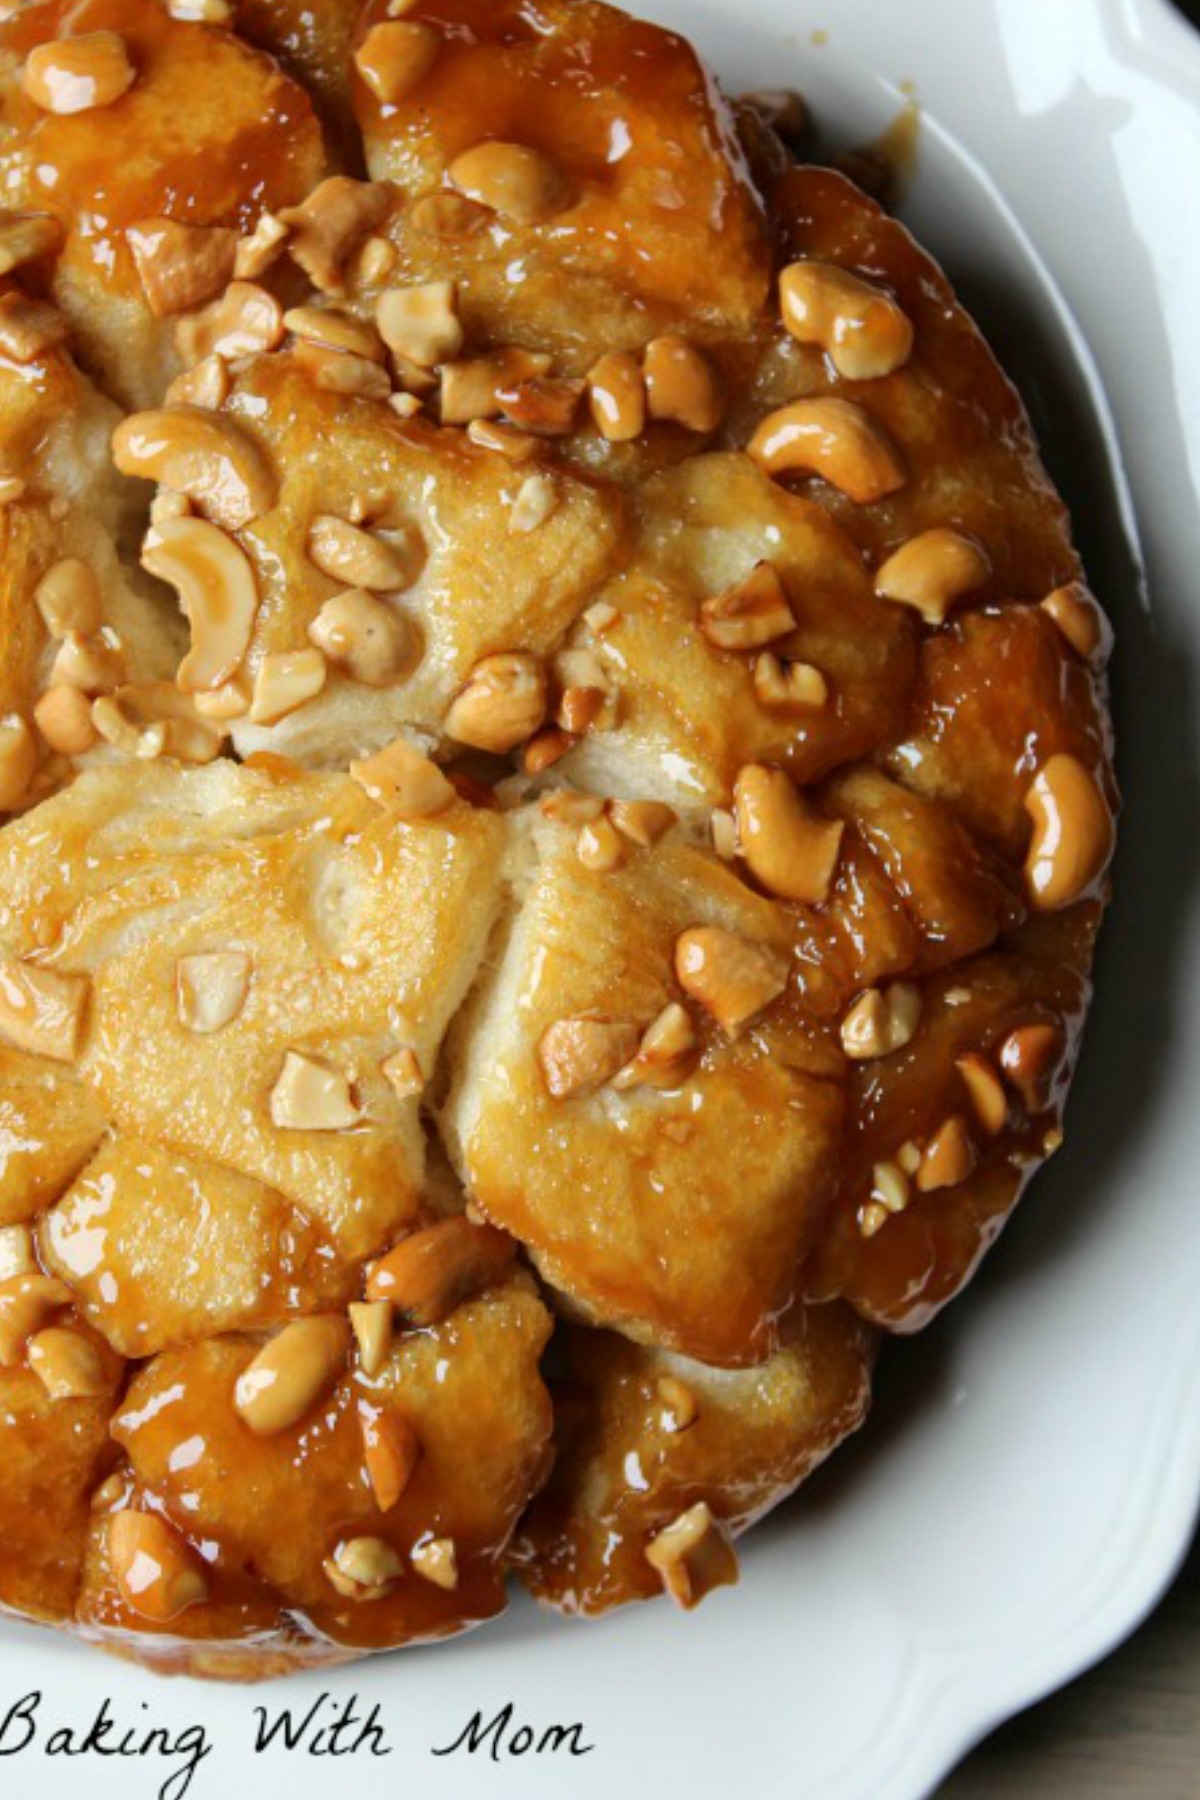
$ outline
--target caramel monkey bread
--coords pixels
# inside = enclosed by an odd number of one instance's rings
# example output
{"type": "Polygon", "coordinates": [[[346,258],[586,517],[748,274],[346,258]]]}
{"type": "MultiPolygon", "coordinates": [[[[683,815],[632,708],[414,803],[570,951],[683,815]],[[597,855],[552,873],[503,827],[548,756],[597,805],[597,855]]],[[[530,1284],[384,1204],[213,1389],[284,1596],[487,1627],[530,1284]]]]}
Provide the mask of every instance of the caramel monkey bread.
{"type": "Polygon", "coordinates": [[[1116,800],[1102,670],[1109,642],[1019,400],[933,262],[843,174],[795,161],[772,102],[728,104],[684,40],[587,0],[29,0],[0,14],[0,1229],[0,1604],[165,1670],[251,1678],[448,1634],[500,1613],[511,1570],[544,1602],[585,1615],[664,1591],[687,1608],[736,1575],[735,1539],[863,1421],[880,1336],[917,1330],[964,1285],[1060,1132],[1105,893],[1116,800]]]}

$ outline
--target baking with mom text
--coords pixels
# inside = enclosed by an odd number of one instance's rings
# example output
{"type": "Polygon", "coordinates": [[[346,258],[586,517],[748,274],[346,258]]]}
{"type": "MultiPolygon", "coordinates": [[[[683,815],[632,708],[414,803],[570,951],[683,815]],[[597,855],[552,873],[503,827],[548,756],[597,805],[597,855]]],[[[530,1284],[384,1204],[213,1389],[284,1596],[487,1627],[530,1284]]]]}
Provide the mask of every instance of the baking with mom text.
{"type": "MultiPolygon", "coordinates": [[[[156,1724],[146,1715],[134,1720],[118,1717],[110,1700],[105,1698],[90,1719],[68,1721],[48,1716],[43,1691],[33,1689],[0,1711],[0,1761],[37,1755],[74,1763],[78,1759],[125,1759],[139,1761],[155,1771],[157,1800],[184,1800],[216,1746],[205,1726],[198,1722],[180,1726],[156,1724]]],[[[255,1705],[246,1750],[256,1756],[292,1755],[315,1758],[388,1757],[394,1749],[378,1702],[366,1710],[356,1693],[338,1701],[327,1691],[306,1707],[255,1705]]],[[[516,1720],[511,1702],[486,1719],[480,1709],[447,1741],[427,1747],[434,1757],[470,1756],[495,1762],[527,1756],[586,1756],[594,1750],[581,1724],[536,1726],[516,1720]]],[[[148,1702],[140,1702],[141,1714],[149,1714],[148,1702]]]]}

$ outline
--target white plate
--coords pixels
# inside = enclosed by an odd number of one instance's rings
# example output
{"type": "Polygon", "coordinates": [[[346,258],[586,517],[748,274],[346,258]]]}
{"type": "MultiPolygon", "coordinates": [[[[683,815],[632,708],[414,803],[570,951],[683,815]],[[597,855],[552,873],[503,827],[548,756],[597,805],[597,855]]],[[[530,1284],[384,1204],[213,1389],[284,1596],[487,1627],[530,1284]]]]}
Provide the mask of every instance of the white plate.
{"type": "Polygon", "coordinates": [[[746,1544],[743,1585],[685,1620],[656,1605],[588,1627],[561,1623],[524,1604],[477,1637],[258,1693],[161,1682],[54,1638],[9,1627],[0,1632],[0,1716],[25,1693],[43,1691],[31,1748],[0,1764],[0,1785],[33,1800],[70,1793],[149,1800],[185,1757],[47,1759],[51,1726],[85,1727],[106,1695],[121,1729],[202,1725],[210,1748],[188,1792],[202,1800],[250,1781],[286,1783],[293,1800],[421,1796],[423,1800],[638,1800],[667,1791],[701,1800],[917,1800],[992,1725],[1085,1667],[1129,1631],[1156,1598],[1185,1550],[1200,1494],[1200,1142],[1200,934],[1197,929],[1200,486],[1200,46],[1162,0],[927,0],[916,7],[857,0],[655,0],[647,9],[692,33],[731,87],[797,84],[849,142],[894,118],[911,80],[924,110],[919,167],[904,213],[957,279],[1033,400],[1097,586],[1120,626],[1116,679],[1121,771],[1129,804],[1117,874],[1120,899],[1104,939],[1099,1002],[1070,1116],[1068,1148],[1042,1179],[965,1305],[888,1360],[875,1417],[864,1435],[746,1544]],[[253,1755],[255,1707],[306,1709],[324,1692],[381,1706],[390,1756],[253,1755]],[[478,1710],[487,1720],[511,1701],[515,1726],[581,1722],[592,1753],[433,1757],[478,1710]],[[1127,499],[1112,448],[1119,441],[1149,565],[1147,604],[1121,526],[1127,499]]]}

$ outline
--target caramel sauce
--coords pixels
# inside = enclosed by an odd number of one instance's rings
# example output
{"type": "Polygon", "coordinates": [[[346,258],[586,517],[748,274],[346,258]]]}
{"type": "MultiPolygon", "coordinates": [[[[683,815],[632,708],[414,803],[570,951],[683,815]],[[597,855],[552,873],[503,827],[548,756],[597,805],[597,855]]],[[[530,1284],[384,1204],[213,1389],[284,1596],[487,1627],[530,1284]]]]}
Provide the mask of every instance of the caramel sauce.
{"type": "Polygon", "coordinates": [[[491,1616],[503,1606],[501,1557],[533,1471],[541,1466],[550,1427],[549,1403],[536,1377],[537,1358],[549,1333],[549,1318],[522,1278],[494,1298],[467,1303],[443,1326],[405,1336],[379,1377],[347,1374],[306,1420],[269,1438],[255,1437],[229,1404],[236,1379],[260,1346],[257,1340],[231,1336],[164,1353],[137,1373],[113,1421],[112,1435],[128,1459],[129,1485],[113,1504],[160,1510],[192,1545],[208,1581],[208,1599],[160,1627],[131,1608],[116,1585],[108,1561],[103,1512],[93,1522],[80,1613],[85,1625],[160,1633],[168,1640],[239,1640],[278,1630],[286,1614],[292,1633],[322,1643],[368,1649],[439,1636],[491,1616]],[[389,1595],[365,1604],[338,1597],[321,1568],[338,1543],[357,1537],[382,1538],[408,1559],[415,1544],[442,1535],[455,1542],[459,1578],[450,1591],[408,1572],[389,1595]],[[395,1410],[416,1428],[423,1450],[415,1474],[395,1507],[381,1514],[363,1473],[362,1408],[395,1410]]]}
{"type": "Polygon", "coordinates": [[[0,45],[18,59],[68,26],[73,34],[106,30],[120,34],[138,71],[134,86],[114,105],[67,117],[43,112],[18,91],[4,121],[12,143],[0,156],[0,175],[11,204],[55,213],[69,229],[65,261],[78,267],[82,278],[140,295],[140,285],[124,233],[137,220],[164,216],[194,224],[227,224],[249,229],[261,210],[300,201],[319,172],[320,135],[307,94],[266,59],[225,32],[205,33],[200,41],[195,26],[172,20],[165,7],[132,0],[42,0],[0,26],[0,45]]]}
{"type": "MultiPolygon", "coordinates": [[[[691,47],[673,34],[585,3],[569,13],[534,0],[499,0],[484,10],[473,0],[439,0],[410,9],[405,18],[434,27],[443,41],[438,57],[410,99],[383,108],[358,84],[355,103],[369,143],[378,145],[377,164],[417,196],[443,188],[446,168],[460,153],[489,140],[526,144],[549,155],[571,182],[569,201],[548,223],[540,246],[502,219],[447,258],[462,286],[467,320],[501,303],[545,341],[563,307],[561,269],[568,266],[584,316],[595,305],[611,314],[613,342],[633,332],[644,343],[661,311],[698,313],[731,329],[745,329],[758,315],[766,298],[768,270],[762,253],[764,214],[721,106],[691,47]],[[588,286],[597,280],[618,290],[621,304],[588,286]]],[[[386,16],[385,0],[373,0],[363,19],[364,30],[386,16]]]]}
{"type": "Polygon", "coordinates": [[[846,1307],[833,1306],[794,1314],[783,1343],[765,1363],[732,1374],[670,1364],[659,1351],[607,1333],[564,1327],[559,1334],[559,1362],[553,1374],[558,1458],[550,1480],[525,1517],[513,1556],[518,1572],[537,1597],[584,1616],[661,1591],[658,1578],[645,1557],[646,1541],[692,1504],[709,1499],[735,1531],[750,1523],[762,1505],[797,1484],[865,1414],[874,1339],[846,1307]],[[659,1385],[669,1372],[682,1381],[691,1405],[685,1426],[659,1385]],[[739,1471],[732,1507],[722,1474],[731,1467],[739,1471]]]}
{"type": "Polygon", "coordinates": [[[916,175],[920,148],[921,110],[915,98],[910,97],[893,119],[876,137],[852,148],[838,159],[838,166],[853,178],[862,180],[874,196],[892,211],[902,204],[908,187],[916,175]]]}

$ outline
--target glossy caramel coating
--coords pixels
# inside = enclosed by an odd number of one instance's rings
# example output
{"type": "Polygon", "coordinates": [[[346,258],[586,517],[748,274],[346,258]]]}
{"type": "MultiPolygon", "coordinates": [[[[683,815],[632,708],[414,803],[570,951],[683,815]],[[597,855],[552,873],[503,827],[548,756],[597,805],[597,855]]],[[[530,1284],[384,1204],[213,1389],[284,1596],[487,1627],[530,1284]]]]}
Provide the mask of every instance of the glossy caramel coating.
{"type": "MultiPolygon", "coordinates": [[[[313,1418],[269,1438],[255,1438],[230,1405],[230,1392],[258,1345],[245,1337],[219,1337],[151,1359],[133,1382],[113,1422],[113,1436],[126,1454],[132,1500],[158,1508],[192,1544],[206,1546],[210,1597],[166,1626],[165,1638],[228,1640],[252,1636],[286,1658],[289,1635],[318,1640],[326,1658],[338,1659],[339,1646],[363,1650],[443,1635],[491,1616],[504,1604],[501,1556],[527,1500],[544,1473],[553,1417],[537,1364],[552,1324],[527,1275],[521,1276],[460,1308],[446,1323],[398,1338],[386,1364],[375,1377],[348,1372],[313,1418]],[[416,1470],[396,1506],[381,1513],[364,1474],[363,1415],[397,1416],[416,1432],[422,1451],[416,1470]],[[361,1536],[380,1538],[400,1551],[407,1568],[390,1595],[367,1603],[345,1600],[331,1587],[323,1566],[339,1542],[361,1536]],[[453,1539],[457,1553],[459,1584],[447,1591],[407,1567],[413,1546],[426,1537],[453,1539]]],[[[99,1533],[95,1534],[79,1610],[86,1625],[153,1631],[115,1592],[99,1533]]]]}
{"type": "Polygon", "coordinates": [[[371,529],[400,531],[411,544],[412,582],[387,600],[407,621],[414,638],[413,656],[394,681],[370,689],[331,665],[320,697],[270,727],[235,720],[234,741],[242,754],[270,746],[309,761],[345,766],[349,757],[386,742],[404,726],[439,735],[452,700],[482,658],[506,651],[548,655],[593,596],[620,555],[620,498],[568,473],[554,474],[555,511],[536,531],[524,535],[511,529],[512,509],[527,473],[422,416],[405,422],[377,401],[322,393],[286,355],[258,359],[239,380],[225,411],[262,446],[281,478],[278,504],[237,534],[257,574],[260,604],[245,668],[251,678],[265,655],[308,648],[308,629],[325,602],[349,584],[317,568],[309,552],[309,530],[317,516],[348,517],[356,501],[364,502],[371,529]]]}
{"type": "Polygon", "coordinates": [[[1029,772],[1064,751],[1104,773],[1111,799],[1115,793],[1110,775],[1111,729],[1106,712],[1098,705],[1095,679],[1042,608],[1008,608],[969,613],[924,643],[906,738],[890,751],[889,762],[914,789],[943,798],[974,833],[1017,859],[1027,842],[1028,820],[1023,810],[1029,772]]]}
{"type": "Polygon", "coordinates": [[[555,1383],[558,1459],[550,1481],[526,1516],[513,1556],[523,1580],[537,1598],[571,1614],[593,1615],[661,1592],[661,1582],[645,1555],[647,1543],[684,1511],[702,1501],[737,1535],[794,1490],[866,1416],[875,1337],[846,1307],[836,1305],[798,1309],[787,1321],[782,1345],[769,1359],[745,1371],[718,1369],[607,1333],[571,1327],[560,1335],[561,1368],[555,1383]]]}
{"type": "Polygon", "coordinates": [[[399,1097],[380,1068],[399,1042],[410,1042],[431,1069],[442,1029],[470,985],[498,904],[499,826],[488,814],[459,805],[442,819],[406,825],[375,806],[353,780],[242,768],[225,762],[183,776],[166,766],[91,772],[0,837],[0,944],[10,957],[40,952],[46,966],[89,974],[91,1023],[80,1071],[117,1127],[224,1164],[282,1193],[328,1234],[343,1258],[359,1258],[379,1249],[417,1214],[423,1157],[416,1096],[399,1097]],[[356,1091],[362,1118],[349,1130],[292,1129],[272,1122],[271,1096],[286,1054],[303,1051],[341,1069],[356,1091]],[[253,972],[245,1005],[222,1031],[199,1036],[179,1018],[176,981],[179,958],[233,948],[248,954],[253,972]]]}
{"type": "Polygon", "coordinates": [[[631,564],[601,596],[619,615],[598,637],[583,623],[574,640],[592,647],[622,695],[615,729],[586,737],[563,763],[562,775],[585,786],[632,795],[654,790],[682,803],[728,804],[737,772],[747,762],[781,763],[803,784],[877,749],[902,732],[916,669],[916,635],[911,617],[875,598],[857,548],[818,503],[780,488],[742,455],[728,452],[696,456],[654,475],[633,491],[634,547],[631,564]],[[774,709],[763,704],[755,690],[753,654],[714,647],[695,626],[702,601],[733,586],[765,560],[784,583],[796,627],[768,645],[781,658],[813,664],[827,679],[831,698],[821,707],[774,709]]]}
{"type": "MultiPolygon", "coordinates": [[[[449,165],[463,152],[486,141],[517,142],[550,155],[570,183],[569,204],[546,221],[525,226],[503,218],[463,238],[438,240],[400,211],[391,227],[407,279],[456,278],[469,327],[485,341],[554,346],[580,374],[596,350],[642,343],[674,322],[704,332],[742,332],[756,320],[767,297],[771,260],[761,199],[752,187],[723,104],[694,51],[683,39],[605,6],[569,0],[426,0],[405,12],[405,23],[430,25],[442,41],[432,67],[409,93],[384,108],[358,80],[355,97],[371,173],[397,182],[414,201],[442,190],[449,165]],[[523,268],[519,284],[507,276],[515,256],[523,268]]],[[[364,8],[359,37],[387,15],[385,0],[364,8]]]]}
{"type": "Polygon", "coordinates": [[[27,1222],[56,1200],[91,1153],[105,1129],[105,1116],[92,1091],[71,1069],[42,1056],[33,1056],[0,1044],[0,1226],[27,1222]]]}
{"type": "Polygon", "coordinates": [[[307,93],[273,62],[223,29],[174,20],[165,6],[134,0],[39,0],[0,25],[0,171],[9,205],[52,212],[67,228],[67,245],[55,265],[50,290],[71,321],[84,360],[125,404],[154,404],[180,366],[171,343],[171,327],[151,317],[126,235],[130,225],[163,216],[189,224],[251,228],[260,213],[301,201],[326,171],[322,136],[307,93]],[[20,69],[31,49],[60,35],[69,21],[72,33],[111,31],[122,39],[137,74],[131,89],[113,105],[60,116],[39,110],[20,89],[20,69]]]}
{"type": "Polygon", "coordinates": [[[992,574],[971,603],[1040,598],[1079,572],[1065,509],[1046,476],[1022,401],[935,263],[906,230],[839,174],[796,166],[771,190],[770,205],[782,265],[798,257],[822,259],[863,273],[897,299],[914,328],[914,352],[896,372],[873,381],[845,383],[819,349],[777,336],[741,406],[748,420],[800,393],[838,392],[866,407],[899,447],[908,472],[904,487],[876,504],[858,508],[824,484],[820,500],[877,567],[897,544],[928,528],[952,526],[976,538],[986,551],[992,574]]]}
{"type": "Polygon", "coordinates": [[[351,105],[349,52],[362,9],[362,0],[239,0],[232,26],[238,36],[272,54],[289,74],[308,91],[334,144],[350,165],[347,172],[356,175],[363,156],[351,105]]]}
{"type": "Polygon", "coordinates": [[[1086,977],[1098,918],[1096,907],[1082,906],[1060,917],[1030,920],[997,951],[964,960],[922,983],[922,1020],[913,1041],[890,1057],[858,1066],[852,1081],[851,1101],[857,1130],[849,1142],[836,1207],[805,1284],[813,1299],[844,1295],[867,1317],[901,1332],[918,1330],[965,1284],[998,1234],[1038,1164],[1055,1146],[1047,1137],[1059,1120],[1074,1061],[1074,1048],[1090,992],[1086,977]],[[894,1157],[904,1143],[926,1141],[946,1118],[956,1114],[975,1124],[958,1060],[971,1052],[994,1058],[1010,1032],[1033,1023],[1054,1025],[1063,1044],[1042,1103],[1031,1107],[1009,1089],[1004,1127],[994,1138],[978,1133],[980,1161],[966,1180],[950,1189],[912,1193],[908,1205],[872,1237],[861,1233],[861,1211],[871,1193],[873,1165],[894,1157]]]}
{"type": "Polygon", "coordinates": [[[52,1399],[37,1375],[27,1368],[0,1368],[0,1452],[3,1458],[0,1485],[0,1606],[55,1624],[72,1618],[89,1518],[90,1496],[112,1454],[108,1431],[112,1403],[108,1398],[52,1399]]]}
{"type": "Polygon", "coordinates": [[[357,1296],[357,1266],[339,1259],[330,1240],[297,1209],[263,1184],[226,1167],[140,1138],[116,1137],[105,1142],[42,1221],[39,1237],[44,1266],[70,1285],[82,1314],[125,1356],[137,1359],[217,1333],[268,1327],[297,1312],[322,1311],[357,1296]]]}
{"type": "Polygon", "coordinates": [[[486,1215],[525,1243],[545,1279],[585,1316],[706,1360],[733,1364],[758,1360],[774,1346],[778,1319],[791,1300],[795,1266],[814,1240],[827,1201],[842,1119],[841,1052],[796,992],[735,1043],[693,1007],[704,1050],[695,1069],[666,1093],[645,1089],[554,1098],[548,1091],[535,1048],[555,1020],[597,1016],[646,1025],[681,995],[673,965],[676,941],[686,928],[713,924],[785,955],[794,926],[785,909],[755,895],[715,857],[673,833],[611,873],[592,874],[578,862],[575,829],[538,819],[525,854],[520,911],[491,981],[482,989],[456,1045],[457,1069],[444,1117],[458,1171],[486,1215]]]}
{"type": "Polygon", "coordinates": [[[835,777],[825,788],[826,803],[834,814],[844,819],[873,855],[917,931],[923,967],[955,961],[991,945],[1002,932],[1023,918],[1026,906],[1011,869],[966,831],[953,812],[936,800],[912,792],[876,770],[863,766],[835,777]]]}

